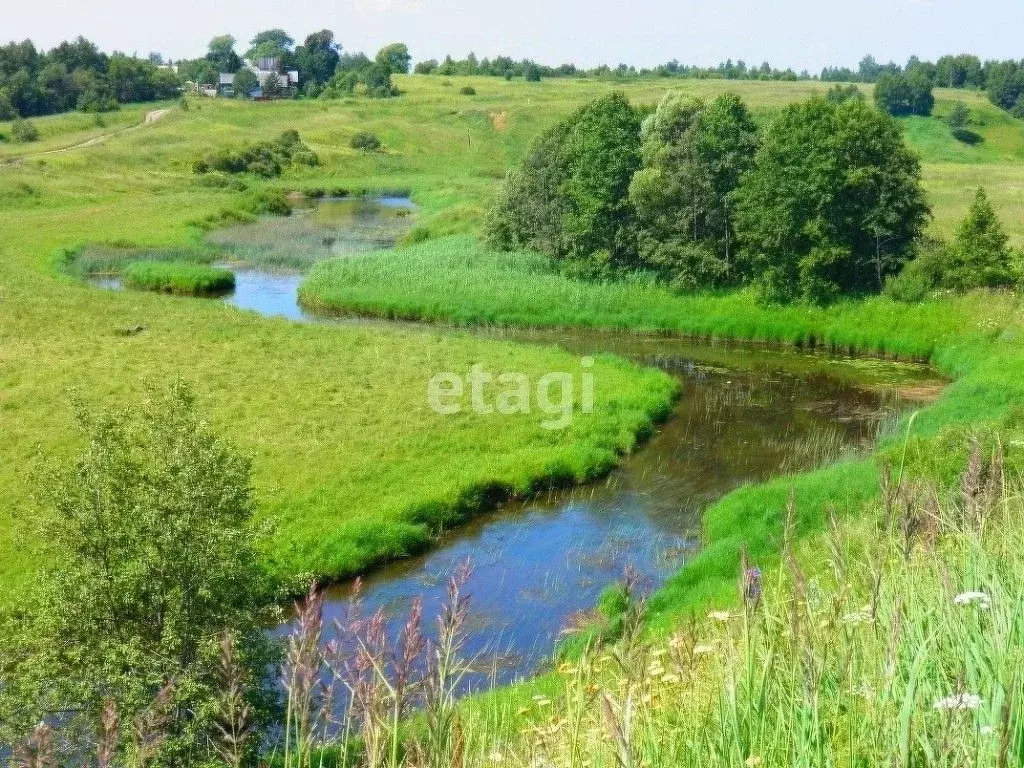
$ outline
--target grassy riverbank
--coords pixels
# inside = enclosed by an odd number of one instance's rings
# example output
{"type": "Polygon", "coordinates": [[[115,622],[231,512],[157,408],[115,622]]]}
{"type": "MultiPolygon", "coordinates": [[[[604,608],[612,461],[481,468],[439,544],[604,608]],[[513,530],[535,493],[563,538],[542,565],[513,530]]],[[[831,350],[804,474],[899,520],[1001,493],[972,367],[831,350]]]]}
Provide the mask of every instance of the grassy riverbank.
{"type": "MultiPolygon", "coordinates": [[[[1018,339],[1020,320],[1018,300],[1009,293],[980,292],[965,296],[948,296],[909,306],[883,297],[839,303],[826,308],[806,306],[764,307],[749,293],[678,295],[645,281],[598,284],[570,279],[553,271],[544,258],[530,253],[504,254],[486,251],[472,237],[452,238],[358,259],[323,262],[311,274],[299,294],[305,303],[315,308],[411,319],[476,324],[592,327],[689,334],[707,337],[814,346],[929,360],[956,381],[942,399],[914,419],[911,460],[924,459],[948,431],[1002,424],[1024,403],[1024,384],[1018,374],[1024,367],[1024,344],[1018,339]]],[[[879,472],[874,460],[863,460],[738,490],[705,512],[704,549],[657,597],[654,612],[668,616],[731,601],[740,551],[745,545],[758,562],[770,561],[777,552],[781,518],[790,494],[796,495],[800,532],[820,530],[830,509],[852,512],[877,495],[879,472]]],[[[928,460],[928,471],[948,476],[962,465],[963,449],[928,460]]]]}

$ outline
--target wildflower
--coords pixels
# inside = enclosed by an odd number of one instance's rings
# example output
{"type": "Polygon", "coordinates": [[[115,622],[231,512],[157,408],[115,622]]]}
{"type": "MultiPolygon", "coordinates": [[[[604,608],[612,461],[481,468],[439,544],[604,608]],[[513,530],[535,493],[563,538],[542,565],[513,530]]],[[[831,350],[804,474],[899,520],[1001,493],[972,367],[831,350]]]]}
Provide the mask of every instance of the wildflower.
{"type": "Polygon", "coordinates": [[[750,755],[746,760],[744,764],[749,768],[754,768],[762,764],[762,760],[759,756],[750,755]]]}
{"type": "Polygon", "coordinates": [[[661,679],[662,682],[668,684],[674,684],[679,683],[681,679],[678,675],[671,673],[662,676],[661,679]]]}
{"type": "Polygon", "coordinates": [[[498,764],[502,763],[504,760],[504,755],[499,751],[494,751],[490,753],[488,758],[490,762],[498,764]]]}
{"type": "Polygon", "coordinates": [[[975,694],[960,693],[947,696],[937,700],[932,707],[937,710],[975,710],[979,708],[982,702],[981,697],[975,694]]]}
{"type": "Polygon", "coordinates": [[[762,593],[762,576],[761,571],[757,566],[746,568],[743,575],[743,595],[744,599],[749,606],[755,607],[759,604],[762,593]]]}
{"type": "Polygon", "coordinates": [[[980,728],[980,734],[983,736],[989,736],[994,735],[995,731],[994,727],[990,726],[991,725],[987,725],[980,728]]]}
{"type": "Polygon", "coordinates": [[[873,621],[873,615],[869,606],[847,614],[843,616],[843,623],[852,625],[856,625],[865,623],[869,623],[873,621]]]}
{"type": "Polygon", "coordinates": [[[693,655],[696,656],[706,655],[714,652],[714,647],[710,645],[702,644],[696,645],[693,649],[693,655]]]}
{"type": "Polygon", "coordinates": [[[965,606],[973,604],[977,604],[981,610],[988,610],[991,606],[991,599],[986,593],[975,591],[958,594],[953,600],[954,604],[958,606],[965,606]]]}
{"type": "Polygon", "coordinates": [[[727,622],[732,619],[732,614],[727,611],[716,611],[709,614],[710,618],[715,621],[722,622],[727,622]]]}

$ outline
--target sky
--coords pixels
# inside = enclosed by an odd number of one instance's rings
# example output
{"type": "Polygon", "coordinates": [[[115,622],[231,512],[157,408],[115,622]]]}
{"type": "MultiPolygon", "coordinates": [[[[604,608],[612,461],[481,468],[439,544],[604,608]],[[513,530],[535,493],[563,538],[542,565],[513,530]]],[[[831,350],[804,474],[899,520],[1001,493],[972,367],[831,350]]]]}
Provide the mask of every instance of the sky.
{"type": "Polygon", "coordinates": [[[583,66],[629,64],[648,67],[674,59],[686,64],[713,65],[728,58],[816,72],[826,65],[854,66],[866,54],[903,63],[912,53],[930,61],[946,53],[971,52],[985,58],[1024,58],[1024,1],[1015,0],[847,0],[838,3],[830,0],[629,0],[500,0],[303,0],[287,3],[276,0],[148,0],[13,0],[3,14],[0,41],[30,39],[44,49],[82,34],[104,49],[144,55],[154,50],[172,59],[200,57],[213,35],[230,34],[240,40],[239,53],[257,30],[281,27],[300,42],[309,32],[330,28],[346,50],[373,53],[388,42],[407,42],[415,62],[451,54],[460,59],[472,50],[479,58],[507,55],[553,65],[570,62],[583,66]]]}

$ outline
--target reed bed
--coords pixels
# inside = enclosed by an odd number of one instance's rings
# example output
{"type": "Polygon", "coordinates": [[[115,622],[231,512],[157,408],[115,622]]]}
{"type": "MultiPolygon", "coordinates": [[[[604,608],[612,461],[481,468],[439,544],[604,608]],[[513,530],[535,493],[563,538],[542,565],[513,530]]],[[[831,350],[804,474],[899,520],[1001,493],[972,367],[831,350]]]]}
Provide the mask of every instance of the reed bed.
{"type": "Polygon", "coordinates": [[[124,285],[128,288],[191,296],[206,296],[222,294],[231,291],[236,283],[234,273],[229,270],[201,264],[174,262],[143,261],[127,263],[121,274],[124,285]]]}

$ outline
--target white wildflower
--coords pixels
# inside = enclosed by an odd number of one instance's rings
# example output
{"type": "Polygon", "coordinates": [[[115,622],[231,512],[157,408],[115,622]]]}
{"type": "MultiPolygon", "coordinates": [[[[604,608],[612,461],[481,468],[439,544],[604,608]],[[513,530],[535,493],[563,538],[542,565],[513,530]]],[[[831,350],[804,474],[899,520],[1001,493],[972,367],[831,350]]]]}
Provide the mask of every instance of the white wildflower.
{"type": "Polygon", "coordinates": [[[995,728],[989,725],[985,725],[980,728],[980,734],[983,736],[992,736],[995,732],[995,728]]]}
{"type": "Polygon", "coordinates": [[[991,608],[991,598],[985,593],[977,591],[971,591],[959,594],[953,598],[954,604],[958,606],[965,606],[973,604],[977,604],[980,609],[985,610],[991,608]]]}
{"type": "Polygon", "coordinates": [[[939,699],[934,703],[933,708],[937,710],[975,710],[979,708],[982,703],[981,697],[975,694],[962,693],[960,694],[955,694],[939,699]]]}

